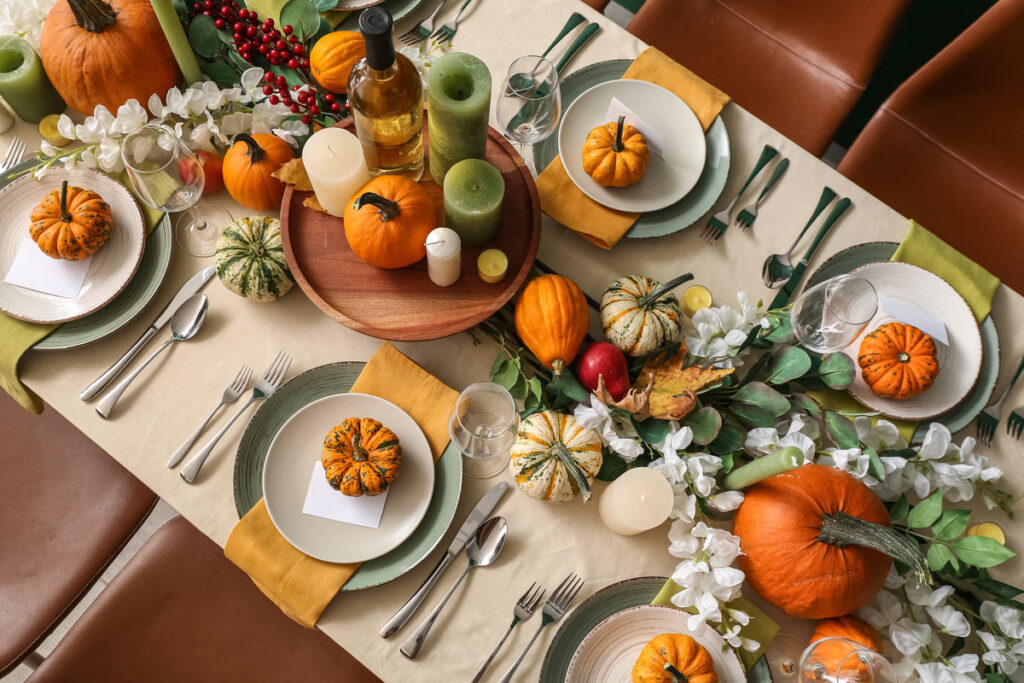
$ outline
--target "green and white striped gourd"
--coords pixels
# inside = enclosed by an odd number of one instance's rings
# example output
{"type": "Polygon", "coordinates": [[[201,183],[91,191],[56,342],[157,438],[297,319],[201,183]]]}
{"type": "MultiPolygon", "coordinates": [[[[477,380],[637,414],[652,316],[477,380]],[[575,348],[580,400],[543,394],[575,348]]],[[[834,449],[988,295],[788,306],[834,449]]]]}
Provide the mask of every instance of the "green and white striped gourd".
{"type": "Polygon", "coordinates": [[[605,336],[610,342],[629,356],[642,356],[658,348],[677,341],[681,336],[683,316],[678,299],[670,290],[691,279],[693,274],[685,274],[670,281],[664,285],[647,276],[633,275],[621,278],[611,283],[604,293],[601,304],[601,321],[605,336]]]}
{"type": "Polygon", "coordinates": [[[581,425],[569,414],[548,410],[531,415],[522,421],[510,458],[510,469],[518,485],[528,496],[550,502],[567,502],[582,492],[585,502],[591,497],[591,485],[603,463],[601,440],[597,432],[581,425]]]}
{"type": "Polygon", "coordinates": [[[230,290],[252,301],[261,302],[273,301],[288,292],[295,283],[287,265],[283,249],[279,219],[261,216],[250,216],[236,221],[228,226],[218,240],[216,247],[216,268],[219,279],[230,290]]]}

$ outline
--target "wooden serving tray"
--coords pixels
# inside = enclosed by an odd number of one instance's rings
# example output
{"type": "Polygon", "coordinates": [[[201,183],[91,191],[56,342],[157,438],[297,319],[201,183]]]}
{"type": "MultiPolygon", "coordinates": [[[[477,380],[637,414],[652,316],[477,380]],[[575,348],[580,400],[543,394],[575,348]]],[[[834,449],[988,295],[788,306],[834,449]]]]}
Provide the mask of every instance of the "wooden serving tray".
{"type": "MultiPolygon", "coordinates": [[[[302,206],[310,192],[298,192],[288,185],[282,201],[281,220],[284,251],[293,276],[303,291],[322,311],[344,325],[359,332],[382,339],[408,341],[435,339],[464,331],[496,312],[512,297],[524,281],[534,261],[539,243],[541,225],[539,200],[533,177],[519,153],[494,129],[490,127],[485,158],[501,172],[506,185],[499,233],[485,246],[462,248],[462,273],[459,281],[448,287],[438,287],[428,279],[426,259],[404,269],[380,269],[357,258],[345,239],[343,220],[302,206]],[[487,284],[478,277],[476,264],[478,255],[487,248],[500,248],[509,258],[508,274],[500,283],[487,284]]],[[[421,182],[435,202],[440,225],[444,224],[442,189],[431,179],[427,165],[421,182]]],[[[336,125],[351,131],[354,125],[350,117],[336,125]]],[[[425,122],[424,135],[425,154],[429,155],[425,122]]]]}

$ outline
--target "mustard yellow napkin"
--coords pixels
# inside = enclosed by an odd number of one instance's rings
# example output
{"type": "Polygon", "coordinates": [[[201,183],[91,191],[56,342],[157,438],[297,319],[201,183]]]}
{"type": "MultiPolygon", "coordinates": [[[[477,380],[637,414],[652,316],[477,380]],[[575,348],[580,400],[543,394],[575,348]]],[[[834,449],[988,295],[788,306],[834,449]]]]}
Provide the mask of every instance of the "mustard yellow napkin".
{"type": "MultiPolygon", "coordinates": [[[[568,177],[560,158],[556,157],[538,177],[536,183],[543,211],[598,246],[607,249],[613,247],[633,225],[640,214],[614,210],[602,206],[585,195],[568,177]]],[[[665,87],[683,100],[695,112],[705,132],[731,98],[655,48],[651,47],[638,56],[626,72],[624,78],[643,80],[665,87]]]]}
{"type": "MultiPolygon", "coordinates": [[[[744,649],[737,649],[737,654],[745,669],[749,670],[764,653],[766,649],[779,630],[779,626],[766,614],[750,601],[741,597],[728,603],[729,608],[743,611],[751,617],[748,624],[740,629],[740,635],[758,642],[761,646],[755,651],[748,651],[744,649]]],[[[652,601],[652,605],[674,606],[670,598],[683,589],[670,578],[652,601]]]]}
{"type": "MultiPolygon", "coordinates": [[[[309,557],[287,542],[274,526],[262,499],[234,528],[225,547],[225,555],[248,574],[259,588],[290,618],[308,628],[313,628],[318,618],[340,589],[359,568],[360,563],[334,564],[309,557]]],[[[386,342],[369,361],[352,388],[351,392],[371,394],[389,400],[411,415],[422,429],[430,445],[435,461],[441,456],[448,443],[448,421],[459,395],[386,342]]],[[[311,453],[310,457],[318,457],[319,453],[311,453]]]]}

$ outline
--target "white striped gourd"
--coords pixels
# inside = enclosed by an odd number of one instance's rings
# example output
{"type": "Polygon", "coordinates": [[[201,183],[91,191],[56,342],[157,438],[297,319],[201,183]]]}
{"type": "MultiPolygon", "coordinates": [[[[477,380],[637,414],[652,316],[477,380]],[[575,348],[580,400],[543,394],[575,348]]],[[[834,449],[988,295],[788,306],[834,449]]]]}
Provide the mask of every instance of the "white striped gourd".
{"type": "Polygon", "coordinates": [[[236,221],[228,226],[218,240],[216,248],[216,269],[221,282],[230,290],[252,301],[265,302],[275,300],[289,291],[295,283],[285,260],[280,231],[280,223],[277,219],[261,216],[250,216],[236,221]]]}
{"type": "Polygon", "coordinates": [[[510,469],[518,485],[528,496],[550,502],[567,502],[582,492],[585,502],[590,498],[593,479],[599,471],[603,462],[601,441],[597,432],[582,426],[571,415],[548,410],[531,415],[522,421],[516,441],[511,452],[510,469]]]}
{"type": "Polygon", "coordinates": [[[693,274],[686,274],[670,281],[664,285],[649,277],[636,275],[620,278],[609,285],[603,296],[601,306],[601,318],[603,330],[608,341],[630,356],[640,356],[678,340],[680,336],[683,315],[677,298],[670,290],[691,279],[693,274]]]}

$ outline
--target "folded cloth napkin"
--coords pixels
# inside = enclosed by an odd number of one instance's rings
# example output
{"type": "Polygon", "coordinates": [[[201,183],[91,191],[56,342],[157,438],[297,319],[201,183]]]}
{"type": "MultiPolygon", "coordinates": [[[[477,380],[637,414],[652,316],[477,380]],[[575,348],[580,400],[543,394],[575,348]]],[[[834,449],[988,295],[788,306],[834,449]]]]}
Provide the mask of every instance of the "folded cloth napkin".
{"type": "MultiPolygon", "coordinates": [[[[728,603],[728,608],[745,612],[750,618],[749,622],[739,630],[739,635],[744,638],[758,642],[759,646],[754,652],[741,648],[736,650],[737,654],[743,665],[748,672],[762,655],[779,630],[779,626],[766,614],[750,601],[741,597],[728,603]]],[[[683,589],[670,578],[652,601],[652,605],[676,606],[671,602],[671,597],[683,589]]],[[[695,611],[690,609],[685,611],[695,611]]]]}
{"type": "MultiPolygon", "coordinates": [[[[22,321],[0,313],[0,370],[0,387],[16,400],[21,406],[33,413],[38,414],[43,410],[43,401],[18,379],[17,366],[23,354],[58,327],[60,324],[40,324],[22,321]]],[[[153,209],[139,202],[147,227],[147,235],[157,225],[164,215],[163,212],[153,209]]]]}
{"type": "MultiPolygon", "coordinates": [[[[598,246],[607,249],[613,247],[633,225],[641,214],[614,210],[603,206],[588,197],[571,181],[562,164],[560,157],[556,157],[538,177],[536,183],[543,211],[560,223],[567,226],[598,246]]],[[[624,78],[643,80],[665,87],[686,102],[695,113],[705,132],[731,98],[655,48],[650,47],[639,56],[624,74],[624,78]]]]}
{"type": "MultiPolygon", "coordinates": [[[[264,503],[263,499],[235,525],[224,550],[226,556],[249,575],[257,586],[289,617],[307,628],[313,628],[318,618],[340,589],[360,567],[359,563],[341,564],[329,563],[307,556],[285,540],[273,525],[264,503]]],[[[353,393],[371,394],[390,401],[411,415],[426,435],[435,460],[440,458],[448,443],[448,421],[459,395],[386,342],[370,360],[351,389],[353,393]]]]}

